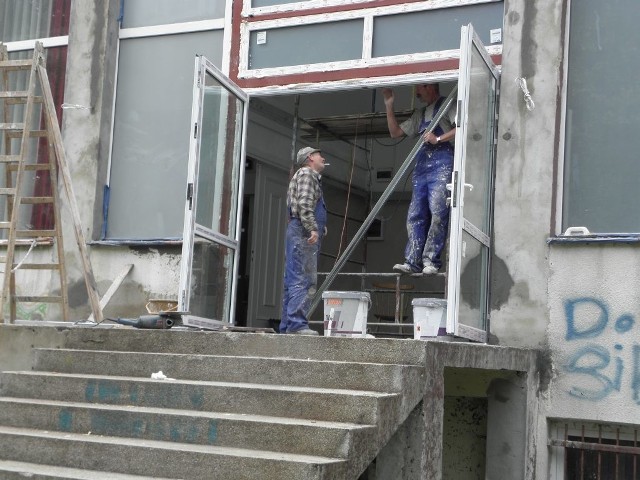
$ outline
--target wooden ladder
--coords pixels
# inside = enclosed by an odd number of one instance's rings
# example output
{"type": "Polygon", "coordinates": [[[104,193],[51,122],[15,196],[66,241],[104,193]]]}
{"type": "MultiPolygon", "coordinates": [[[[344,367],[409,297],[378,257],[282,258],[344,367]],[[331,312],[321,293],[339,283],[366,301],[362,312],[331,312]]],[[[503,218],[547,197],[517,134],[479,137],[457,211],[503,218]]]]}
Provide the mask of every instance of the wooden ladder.
{"type": "Polygon", "coordinates": [[[102,321],[102,310],[81,227],[63,147],[61,134],[46,70],[44,47],[36,41],[33,57],[27,60],[9,60],[6,46],[0,44],[0,107],[3,112],[0,125],[3,149],[0,153],[0,168],[4,165],[5,185],[0,190],[0,206],[4,202],[5,217],[0,219],[0,235],[6,239],[6,255],[0,258],[0,267],[4,264],[4,279],[0,299],[0,321],[5,320],[4,309],[8,300],[10,311],[10,322],[15,323],[18,303],[59,303],[63,320],[69,321],[68,293],[60,209],[60,197],[57,186],[58,175],[62,177],[73,218],[92,310],[95,321],[102,321]],[[21,275],[33,270],[52,271],[51,277],[59,276],[59,295],[16,295],[17,274],[22,271],[21,275]],[[29,225],[33,208],[51,204],[54,225],[52,229],[33,228],[29,225]],[[52,244],[51,260],[39,263],[27,261],[33,247],[39,243],[52,244]],[[36,179],[43,172],[49,173],[51,195],[46,196],[35,196],[36,179]],[[20,261],[16,262],[16,245],[31,245],[20,261]],[[20,89],[21,83],[27,86],[25,90],[20,89]]]}

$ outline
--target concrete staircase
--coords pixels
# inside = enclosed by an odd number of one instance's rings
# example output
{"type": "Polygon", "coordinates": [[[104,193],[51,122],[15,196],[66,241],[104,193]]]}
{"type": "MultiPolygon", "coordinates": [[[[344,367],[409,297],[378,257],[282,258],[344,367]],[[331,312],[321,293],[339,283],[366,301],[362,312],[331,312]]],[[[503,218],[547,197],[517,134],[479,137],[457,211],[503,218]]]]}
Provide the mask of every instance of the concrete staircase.
{"type": "Polygon", "coordinates": [[[175,331],[148,331],[125,328],[101,329],[71,328],[60,330],[54,348],[35,348],[33,371],[2,372],[0,379],[0,479],[192,479],[357,480],[425,394],[425,344],[409,340],[331,338],[264,334],[175,331]],[[162,371],[168,379],[151,379],[151,373],[162,371]]]}

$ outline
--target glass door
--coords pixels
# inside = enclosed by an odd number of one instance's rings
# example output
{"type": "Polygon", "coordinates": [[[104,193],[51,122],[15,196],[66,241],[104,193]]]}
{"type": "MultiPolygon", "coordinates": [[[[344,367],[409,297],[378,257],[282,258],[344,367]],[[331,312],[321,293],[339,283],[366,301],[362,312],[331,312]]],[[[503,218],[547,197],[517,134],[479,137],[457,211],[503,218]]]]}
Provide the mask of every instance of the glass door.
{"type": "Polygon", "coordinates": [[[239,250],[241,202],[244,171],[243,165],[248,106],[248,96],[203,56],[197,56],[195,66],[190,149],[186,197],[179,302],[178,309],[190,313],[182,317],[185,324],[202,327],[214,327],[221,324],[233,323],[239,250]]]}
{"type": "Polygon", "coordinates": [[[497,122],[497,104],[499,73],[471,25],[462,26],[457,111],[458,118],[455,145],[454,168],[452,176],[450,245],[448,272],[447,307],[447,333],[481,342],[486,342],[489,318],[489,283],[491,246],[491,233],[493,213],[495,156],[495,138],[497,122]]]}

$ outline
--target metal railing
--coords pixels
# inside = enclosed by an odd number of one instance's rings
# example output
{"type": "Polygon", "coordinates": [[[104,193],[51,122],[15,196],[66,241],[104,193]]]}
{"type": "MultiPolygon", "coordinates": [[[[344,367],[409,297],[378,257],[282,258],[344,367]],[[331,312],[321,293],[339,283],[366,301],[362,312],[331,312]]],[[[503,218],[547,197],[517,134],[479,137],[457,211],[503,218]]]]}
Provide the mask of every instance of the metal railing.
{"type": "Polygon", "coordinates": [[[548,441],[549,446],[562,448],[564,479],[569,478],[579,480],[606,480],[638,479],[640,471],[639,459],[640,455],[640,442],[638,438],[638,429],[622,428],[610,425],[598,425],[595,429],[590,424],[587,428],[584,424],[571,428],[565,423],[563,438],[553,438],[548,441]]]}
{"type": "MultiPolygon", "coordinates": [[[[337,260],[332,270],[326,276],[324,281],[317,290],[315,295],[311,303],[308,314],[311,315],[321,300],[322,293],[328,288],[344,266],[358,244],[364,236],[377,215],[393,192],[401,180],[409,170],[417,153],[424,144],[422,137],[420,137],[413,148],[397,171],[387,187],[371,210],[354,236],[351,241],[337,260]]],[[[430,124],[428,132],[432,132],[436,128],[440,121],[455,102],[457,94],[457,84],[452,90],[443,103],[436,116],[430,124]]]]}
{"type": "MultiPolygon", "coordinates": [[[[399,273],[342,272],[338,272],[335,277],[355,277],[361,280],[359,289],[371,294],[371,307],[368,312],[367,327],[384,327],[398,329],[402,335],[404,329],[411,329],[411,336],[413,332],[412,308],[410,299],[423,297],[444,298],[444,289],[438,290],[425,290],[415,289],[405,282],[412,278],[418,278],[422,275],[414,277],[399,273]],[[391,297],[389,301],[381,300],[382,297],[391,297]],[[406,318],[411,318],[411,322],[404,322],[406,318]],[[374,317],[378,321],[368,321],[374,317]],[[384,284],[385,280],[392,280],[384,284]],[[383,280],[378,282],[372,280],[383,280]]],[[[322,325],[324,320],[309,320],[309,324],[322,325]]],[[[327,276],[329,272],[318,272],[318,276],[327,276]]],[[[437,274],[438,277],[445,277],[446,273],[437,274]]]]}

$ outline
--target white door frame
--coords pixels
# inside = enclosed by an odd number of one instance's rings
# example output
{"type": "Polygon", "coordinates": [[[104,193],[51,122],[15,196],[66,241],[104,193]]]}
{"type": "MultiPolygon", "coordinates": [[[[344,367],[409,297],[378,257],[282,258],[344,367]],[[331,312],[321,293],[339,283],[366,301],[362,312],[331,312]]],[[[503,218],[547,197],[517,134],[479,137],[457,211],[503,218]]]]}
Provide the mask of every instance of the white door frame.
{"type": "Polygon", "coordinates": [[[194,239],[196,235],[209,241],[223,245],[233,250],[233,261],[230,297],[224,300],[229,303],[229,318],[209,319],[187,314],[183,316],[183,323],[204,327],[224,323],[233,323],[235,316],[235,302],[237,291],[238,262],[242,212],[246,148],[246,133],[248,120],[249,96],[211,62],[203,56],[195,56],[193,99],[191,119],[191,136],[190,140],[184,227],[180,277],[178,310],[188,312],[191,293],[191,280],[194,239]],[[239,166],[236,204],[235,233],[233,238],[221,234],[196,223],[197,195],[201,137],[201,130],[197,127],[202,124],[205,78],[207,74],[213,76],[218,82],[243,103],[241,142],[239,156],[241,164],[239,166]]]}

